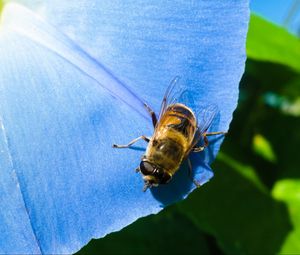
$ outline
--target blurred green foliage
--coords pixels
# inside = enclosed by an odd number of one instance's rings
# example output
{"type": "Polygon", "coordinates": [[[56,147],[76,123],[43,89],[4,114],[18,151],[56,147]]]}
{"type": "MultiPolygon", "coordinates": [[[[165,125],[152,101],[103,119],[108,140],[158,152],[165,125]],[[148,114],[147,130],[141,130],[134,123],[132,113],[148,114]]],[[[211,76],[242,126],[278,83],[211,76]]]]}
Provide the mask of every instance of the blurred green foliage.
{"type": "Polygon", "coordinates": [[[284,28],[280,28],[266,21],[262,18],[257,16],[252,15],[250,22],[250,28],[248,33],[247,44],[247,55],[250,59],[254,59],[256,60],[282,64],[292,68],[296,70],[296,71],[300,71],[299,58],[300,60],[300,43],[299,39],[288,32],[284,28]]]}
{"type": "Polygon", "coordinates": [[[3,4],[4,5],[2,0],[0,0],[0,18],[1,16],[1,12],[3,8],[3,4]]]}
{"type": "Polygon", "coordinates": [[[83,254],[221,254],[300,254],[300,160],[298,148],[300,141],[300,40],[284,30],[256,16],[252,16],[247,44],[248,57],[245,73],[240,85],[240,100],[228,134],[222,146],[221,151],[212,167],[215,171],[215,176],[212,181],[194,192],[185,200],[169,207],[158,214],[141,219],[119,232],[113,233],[102,239],[92,241],[78,253],[83,254]]]}
{"type": "Polygon", "coordinates": [[[293,231],[290,231],[284,243],[281,248],[281,253],[286,254],[293,254],[300,253],[300,241],[299,243],[300,235],[300,179],[286,179],[282,180],[279,180],[275,185],[272,192],[274,198],[283,201],[287,203],[291,220],[293,223],[294,227],[293,231]]]}

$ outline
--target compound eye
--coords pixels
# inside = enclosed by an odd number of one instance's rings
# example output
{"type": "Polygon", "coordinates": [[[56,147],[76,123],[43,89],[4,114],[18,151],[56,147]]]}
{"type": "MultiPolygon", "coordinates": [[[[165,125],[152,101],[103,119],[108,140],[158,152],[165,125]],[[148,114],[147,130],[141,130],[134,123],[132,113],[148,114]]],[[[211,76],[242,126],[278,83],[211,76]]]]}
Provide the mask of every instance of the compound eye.
{"type": "Polygon", "coordinates": [[[149,162],[145,161],[141,161],[140,165],[140,169],[143,175],[152,175],[154,170],[154,168],[149,162]]]}

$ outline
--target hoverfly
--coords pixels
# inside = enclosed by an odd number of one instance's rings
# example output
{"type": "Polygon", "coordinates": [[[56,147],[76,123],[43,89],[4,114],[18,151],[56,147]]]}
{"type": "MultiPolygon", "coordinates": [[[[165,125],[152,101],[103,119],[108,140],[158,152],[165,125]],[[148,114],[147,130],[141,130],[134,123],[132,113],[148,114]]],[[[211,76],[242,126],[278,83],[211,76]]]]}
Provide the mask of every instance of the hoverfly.
{"type": "MultiPolygon", "coordinates": [[[[168,183],[179,168],[184,160],[187,160],[190,174],[192,171],[192,166],[188,155],[192,152],[202,152],[209,144],[207,136],[226,134],[226,132],[212,132],[208,133],[207,131],[211,124],[216,112],[216,108],[205,108],[199,112],[199,119],[195,114],[190,107],[185,104],[187,98],[183,99],[186,92],[179,88],[176,90],[176,84],[178,84],[179,77],[175,77],[168,87],[162,100],[160,113],[158,118],[153,110],[145,103],[143,104],[151,116],[154,129],[154,133],[151,137],[141,136],[124,145],[113,144],[113,148],[128,148],[140,139],[142,139],[148,143],[146,151],[142,158],[139,167],[135,170],[142,173],[145,185],[143,191],[154,186],[168,183]],[[202,138],[204,143],[200,146],[197,146],[202,138]],[[199,122],[200,117],[203,121],[199,122]]],[[[192,180],[197,187],[201,185],[195,180],[192,180]]]]}

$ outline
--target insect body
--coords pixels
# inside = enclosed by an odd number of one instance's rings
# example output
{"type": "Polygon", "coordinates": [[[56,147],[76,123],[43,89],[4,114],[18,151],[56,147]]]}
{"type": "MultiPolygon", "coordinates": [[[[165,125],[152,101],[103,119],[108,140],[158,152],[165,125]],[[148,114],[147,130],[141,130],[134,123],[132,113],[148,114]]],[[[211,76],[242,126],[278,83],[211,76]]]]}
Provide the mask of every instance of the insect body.
{"type": "MultiPolygon", "coordinates": [[[[153,186],[157,186],[161,184],[165,184],[169,182],[184,160],[187,159],[188,161],[190,172],[192,171],[191,167],[191,163],[188,157],[191,151],[196,152],[203,151],[208,145],[207,135],[225,134],[225,132],[218,132],[208,133],[206,132],[212,121],[214,116],[214,112],[212,112],[208,115],[206,110],[200,113],[202,116],[207,115],[205,120],[200,127],[194,112],[187,106],[179,101],[180,95],[185,94],[182,92],[174,91],[174,88],[178,80],[177,76],[171,83],[167,90],[162,102],[160,115],[158,121],[154,112],[145,103],[145,106],[151,115],[154,128],[154,133],[152,137],[141,136],[135,139],[126,145],[113,145],[114,148],[127,148],[137,141],[142,139],[149,143],[147,147],[146,151],[141,160],[140,165],[137,169],[137,172],[141,172],[145,183],[144,190],[153,186]],[[197,144],[202,137],[204,142],[203,146],[196,147],[197,144]],[[179,98],[174,98],[179,94],[179,98]]],[[[194,179],[194,183],[198,186],[200,185],[194,179]]]]}
{"type": "Polygon", "coordinates": [[[196,123],[196,119],[192,111],[187,107],[182,104],[174,104],[167,107],[156,126],[154,134],[151,138],[145,154],[140,165],[141,172],[143,173],[145,182],[153,185],[167,183],[178,169],[189,151],[193,142],[195,134],[197,128],[196,123]],[[157,170],[151,174],[152,168],[157,170]]]}

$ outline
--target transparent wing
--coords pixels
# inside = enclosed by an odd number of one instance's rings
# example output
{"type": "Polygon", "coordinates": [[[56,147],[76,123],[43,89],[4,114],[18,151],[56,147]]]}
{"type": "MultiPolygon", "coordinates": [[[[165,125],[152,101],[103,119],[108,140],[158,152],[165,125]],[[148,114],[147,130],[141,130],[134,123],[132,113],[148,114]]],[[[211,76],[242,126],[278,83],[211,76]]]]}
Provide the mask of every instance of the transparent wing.
{"type": "MultiPolygon", "coordinates": [[[[191,145],[191,148],[195,146],[200,140],[205,132],[207,132],[218,112],[218,107],[212,104],[206,105],[201,105],[201,99],[197,99],[195,94],[185,88],[187,86],[183,86],[180,81],[180,77],[176,76],[170,83],[166,91],[162,101],[159,119],[163,116],[168,106],[172,105],[176,103],[180,103],[183,104],[191,109],[196,117],[197,121],[197,131],[195,134],[193,142],[191,145]]],[[[181,123],[175,126],[177,129],[184,130],[187,123],[184,122],[188,120],[183,119],[181,123]]]]}
{"type": "Polygon", "coordinates": [[[176,103],[178,100],[178,99],[184,90],[182,86],[179,82],[180,78],[179,76],[175,76],[168,86],[162,101],[161,106],[159,117],[159,120],[164,113],[168,105],[176,103]]]}
{"type": "Polygon", "coordinates": [[[168,106],[177,103],[181,103],[190,108],[194,113],[197,119],[198,131],[202,134],[207,131],[216,116],[218,112],[218,107],[212,104],[206,105],[201,105],[201,100],[199,99],[197,100],[191,92],[184,88],[187,86],[183,86],[180,82],[180,77],[176,76],[170,83],[166,91],[161,104],[161,108],[159,118],[160,119],[165,112],[168,106]]]}
{"type": "Polygon", "coordinates": [[[198,129],[201,135],[207,131],[211,125],[216,116],[218,112],[218,107],[215,105],[205,105],[207,106],[202,106],[198,108],[198,110],[196,114],[197,118],[197,123],[198,129]]]}
{"type": "Polygon", "coordinates": [[[189,151],[195,146],[196,146],[203,136],[204,133],[207,132],[207,131],[213,122],[218,112],[218,107],[215,105],[205,105],[207,106],[202,106],[194,107],[198,110],[195,112],[194,111],[196,118],[197,116],[197,130],[195,134],[194,138],[189,151]]]}

